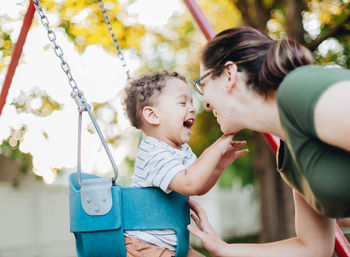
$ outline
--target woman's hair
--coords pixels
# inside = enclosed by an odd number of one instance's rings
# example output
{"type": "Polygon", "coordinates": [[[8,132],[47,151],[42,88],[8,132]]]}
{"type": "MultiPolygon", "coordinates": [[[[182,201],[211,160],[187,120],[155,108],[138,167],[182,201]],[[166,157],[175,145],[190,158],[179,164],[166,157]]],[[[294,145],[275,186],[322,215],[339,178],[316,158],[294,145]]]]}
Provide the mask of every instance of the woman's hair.
{"type": "Polygon", "coordinates": [[[272,40],[270,37],[255,29],[247,27],[237,27],[222,31],[209,41],[202,51],[201,61],[206,69],[213,69],[213,77],[221,75],[225,67],[226,61],[233,61],[247,73],[247,84],[251,86],[259,92],[267,96],[270,91],[276,90],[286,75],[297,67],[313,63],[313,57],[310,50],[293,40],[289,39],[272,40]]]}
{"type": "Polygon", "coordinates": [[[147,106],[152,106],[157,103],[157,99],[161,93],[162,90],[165,86],[167,81],[171,78],[177,78],[183,80],[185,83],[186,81],[185,77],[181,76],[176,72],[171,73],[167,71],[163,70],[164,71],[157,71],[151,74],[145,74],[141,75],[138,79],[132,80],[129,84],[124,90],[124,99],[123,103],[128,117],[132,125],[137,128],[141,128],[142,124],[142,116],[143,108],[147,106]]]}

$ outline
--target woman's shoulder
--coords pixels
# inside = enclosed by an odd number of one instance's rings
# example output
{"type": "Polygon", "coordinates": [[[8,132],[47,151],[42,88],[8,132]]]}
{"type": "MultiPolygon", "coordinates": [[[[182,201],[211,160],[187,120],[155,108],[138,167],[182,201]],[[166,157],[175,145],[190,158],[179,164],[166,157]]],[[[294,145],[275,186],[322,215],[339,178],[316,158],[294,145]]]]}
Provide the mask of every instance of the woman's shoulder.
{"type": "Polygon", "coordinates": [[[313,75],[316,73],[323,73],[327,72],[325,73],[341,72],[349,73],[350,71],[350,70],[349,70],[338,65],[328,64],[311,64],[309,65],[304,65],[296,68],[288,74],[287,74],[286,78],[287,77],[297,76],[301,74],[307,75],[309,74],[313,75]]]}
{"type": "MultiPolygon", "coordinates": [[[[341,81],[350,80],[350,71],[339,66],[321,65],[309,65],[305,66],[299,67],[288,74],[279,87],[277,91],[276,98],[277,104],[282,122],[287,120],[293,124],[306,131],[314,127],[314,108],[321,95],[330,87],[341,81]]],[[[312,133],[314,134],[314,129],[312,129],[312,133]]]]}
{"type": "Polygon", "coordinates": [[[342,80],[346,80],[350,79],[350,70],[341,67],[336,65],[304,65],[306,66],[301,66],[295,69],[288,74],[281,83],[278,89],[278,92],[282,92],[286,90],[290,89],[291,85],[293,88],[290,90],[295,90],[298,88],[302,88],[306,89],[306,87],[311,87],[316,88],[322,86],[326,86],[330,83],[334,83],[342,80]]]}
{"type": "Polygon", "coordinates": [[[300,100],[304,98],[317,97],[329,87],[334,84],[340,81],[346,80],[350,80],[350,70],[345,69],[338,66],[332,65],[306,65],[297,68],[288,74],[285,78],[281,83],[277,91],[277,101],[281,100],[291,99],[295,98],[296,99],[301,98],[300,100]]]}

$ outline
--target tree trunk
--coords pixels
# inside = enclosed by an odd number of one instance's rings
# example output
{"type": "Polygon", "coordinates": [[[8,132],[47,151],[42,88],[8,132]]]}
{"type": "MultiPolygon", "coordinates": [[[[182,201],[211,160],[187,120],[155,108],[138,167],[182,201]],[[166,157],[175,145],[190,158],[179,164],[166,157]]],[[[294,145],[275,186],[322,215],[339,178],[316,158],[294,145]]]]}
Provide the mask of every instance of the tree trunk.
{"type": "Polygon", "coordinates": [[[255,149],[254,159],[255,167],[255,172],[257,180],[257,186],[259,194],[261,207],[261,213],[262,229],[259,240],[261,242],[269,242],[289,238],[295,235],[294,222],[294,206],[291,188],[282,180],[276,169],[276,162],[275,157],[271,149],[263,137],[260,133],[254,133],[255,149]]]}
{"type": "Polygon", "coordinates": [[[303,1],[304,0],[285,0],[286,7],[286,24],[288,37],[294,39],[300,43],[303,44],[305,43],[304,36],[304,30],[302,20],[302,13],[304,9],[305,11],[305,5],[303,1]]]}

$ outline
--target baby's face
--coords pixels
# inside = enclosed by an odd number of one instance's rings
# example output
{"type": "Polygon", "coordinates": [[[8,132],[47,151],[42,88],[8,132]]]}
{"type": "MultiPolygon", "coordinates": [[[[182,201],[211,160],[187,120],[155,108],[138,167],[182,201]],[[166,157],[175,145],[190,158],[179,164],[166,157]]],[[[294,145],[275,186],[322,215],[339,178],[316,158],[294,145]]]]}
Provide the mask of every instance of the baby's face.
{"type": "Polygon", "coordinates": [[[176,78],[171,78],[167,80],[166,85],[163,89],[158,99],[156,106],[160,121],[159,129],[160,137],[170,145],[176,148],[189,141],[192,132],[192,128],[195,118],[196,111],[193,105],[192,96],[192,92],[190,88],[183,80],[176,78]]]}

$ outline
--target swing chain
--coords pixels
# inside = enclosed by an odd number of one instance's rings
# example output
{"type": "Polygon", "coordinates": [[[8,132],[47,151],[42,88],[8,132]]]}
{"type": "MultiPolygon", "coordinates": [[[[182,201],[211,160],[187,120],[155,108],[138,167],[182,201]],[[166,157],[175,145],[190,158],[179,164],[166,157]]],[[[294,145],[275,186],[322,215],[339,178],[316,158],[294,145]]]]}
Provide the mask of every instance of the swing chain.
{"type": "Polygon", "coordinates": [[[87,111],[93,124],[100,139],[104,147],[110,161],[115,175],[112,179],[113,185],[118,176],[118,170],[111,153],[101,131],[91,110],[90,106],[87,102],[82,91],[78,87],[71,73],[70,67],[68,63],[64,60],[63,56],[64,54],[62,49],[56,42],[56,35],[53,30],[49,26],[49,22],[47,16],[44,12],[40,0],[32,0],[37,11],[40,16],[41,23],[44,25],[47,31],[48,38],[54,45],[54,51],[56,55],[61,61],[61,67],[64,72],[67,76],[69,84],[72,89],[71,96],[75,101],[78,107],[79,114],[78,145],[77,171],[78,182],[80,186],[81,184],[81,132],[82,112],[87,111]]]}
{"type": "Polygon", "coordinates": [[[98,4],[102,12],[102,15],[105,22],[107,26],[108,31],[112,39],[113,44],[117,52],[118,57],[119,57],[122,62],[122,65],[126,73],[128,81],[129,80],[131,79],[130,72],[127,67],[127,65],[123,54],[122,51],[119,40],[118,40],[116,35],[113,30],[112,24],[108,16],[106,9],[105,9],[103,0],[98,0],[98,4]]]}
{"type": "MultiPolygon", "coordinates": [[[[103,0],[98,0],[98,4],[102,12],[102,15],[105,22],[107,26],[108,32],[109,32],[112,39],[113,44],[117,52],[117,54],[119,58],[122,62],[122,65],[126,73],[127,77],[127,78],[129,81],[131,80],[130,71],[128,70],[126,62],[124,57],[122,51],[120,44],[113,30],[112,25],[108,16],[106,9],[105,9],[103,0]]],[[[140,132],[139,140],[138,144],[138,148],[142,140],[142,132],[140,132]]]]}
{"type": "Polygon", "coordinates": [[[34,5],[40,17],[40,20],[42,24],[43,24],[47,31],[47,35],[49,40],[53,43],[54,47],[54,51],[57,57],[60,59],[61,63],[61,67],[63,71],[67,76],[69,84],[73,91],[78,91],[79,89],[71,73],[71,70],[69,65],[65,60],[63,56],[64,56],[64,54],[62,49],[56,42],[56,35],[49,25],[50,25],[47,17],[43,10],[42,4],[41,4],[40,0],[33,0],[34,5]]]}

